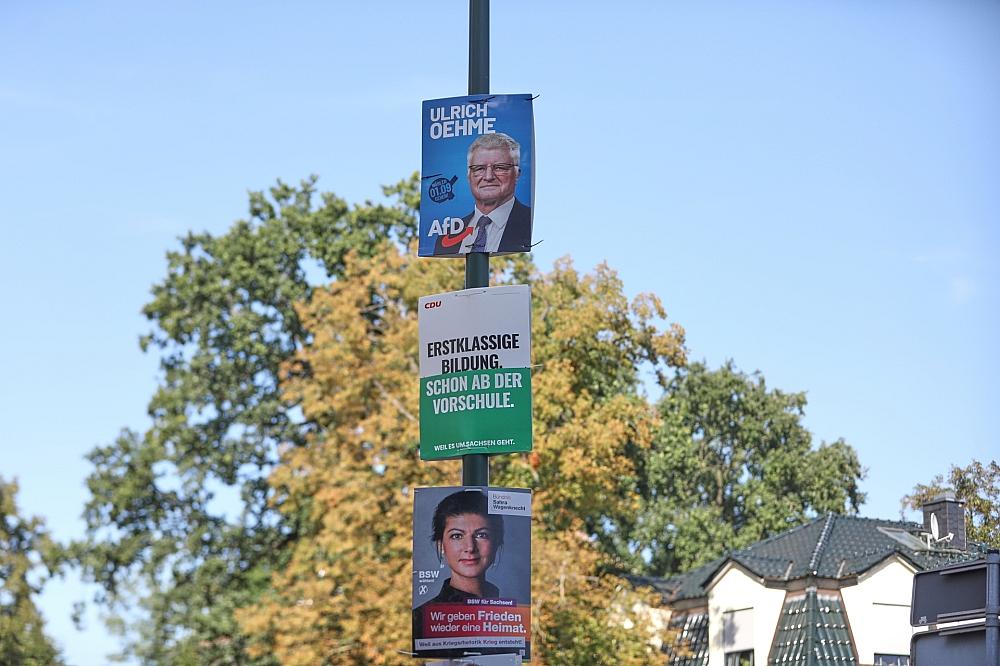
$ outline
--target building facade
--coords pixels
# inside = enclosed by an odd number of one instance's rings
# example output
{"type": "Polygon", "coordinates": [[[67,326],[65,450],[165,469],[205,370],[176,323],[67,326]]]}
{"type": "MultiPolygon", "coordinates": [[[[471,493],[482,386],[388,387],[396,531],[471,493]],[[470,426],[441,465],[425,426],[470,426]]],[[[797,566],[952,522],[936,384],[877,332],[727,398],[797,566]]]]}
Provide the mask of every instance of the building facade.
{"type": "Polygon", "coordinates": [[[924,524],[863,518],[830,514],[725,556],[682,575],[665,579],[635,579],[639,583],[650,585],[660,593],[675,634],[663,649],[671,666],[909,666],[909,643],[914,630],[909,623],[913,573],[982,557],[985,551],[980,544],[966,544],[963,504],[947,494],[924,506],[924,524]]]}

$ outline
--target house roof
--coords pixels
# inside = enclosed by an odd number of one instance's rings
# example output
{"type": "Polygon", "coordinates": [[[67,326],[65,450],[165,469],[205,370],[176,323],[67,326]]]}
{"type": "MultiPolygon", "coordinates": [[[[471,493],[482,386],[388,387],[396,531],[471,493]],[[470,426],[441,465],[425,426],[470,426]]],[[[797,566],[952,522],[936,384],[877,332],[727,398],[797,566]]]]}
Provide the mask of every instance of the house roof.
{"type": "Polygon", "coordinates": [[[725,562],[725,558],[717,558],[704,565],[691,570],[682,575],[666,578],[632,575],[625,576],[635,585],[651,587],[660,594],[665,602],[697,598],[705,595],[705,584],[725,562]]]}
{"type": "Polygon", "coordinates": [[[651,586],[659,592],[666,603],[704,597],[713,578],[728,562],[737,563],[753,574],[767,581],[788,582],[809,577],[839,580],[849,579],[865,572],[895,554],[908,561],[918,570],[931,569],[958,562],[982,557],[985,551],[982,545],[970,543],[967,551],[938,547],[928,547],[919,537],[923,527],[916,523],[845,516],[831,513],[805,524],[733,552],[681,575],[665,579],[633,577],[634,582],[651,586]]]}
{"type": "Polygon", "coordinates": [[[847,625],[846,614],[839,596],[820,596],[815,589],[810,589],[803,596],[785,601],[766,664],[777,666],[843,666],[857,663],[855,652],[847,625]]]}
{"type": "Polygon", "coordinates": [[[706,666],[709,656],[709,617],[707,613],[676,615],[672,617],[669,624],[670,628],[676,632],[672,643],[663,647],[663,651],[667,656],[667,660],[670,666],[706,666]]]}

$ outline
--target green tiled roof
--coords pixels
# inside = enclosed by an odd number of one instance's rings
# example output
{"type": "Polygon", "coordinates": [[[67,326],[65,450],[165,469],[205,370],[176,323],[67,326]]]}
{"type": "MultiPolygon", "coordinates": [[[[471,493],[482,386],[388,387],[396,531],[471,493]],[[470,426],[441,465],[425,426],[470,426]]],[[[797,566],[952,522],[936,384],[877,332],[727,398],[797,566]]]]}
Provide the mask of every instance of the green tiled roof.
{"type": "Polygon", "coordinates": [[[704,585],[721,566],[726,559],[718,558],[706,564],[691,570],[684,574],[669,578],[663,578],[633,575],[626,576],[634,585],[651,587],[662,596],[665,602],[682,599],[697,598],[705,595],[704,585]]]}
{"type": "Polygon", "coordinates": [[[707,666],[709,655],[709,637],[708,632],[709,618],[707,613],[694,613],[685,615],[676,615],[672,617],[669,625],[671,629],[677,632],[672,644],[663,648],[667,656],[669,666],[707,666]]]}
{"type": "Polygon", "coordinates": [[[785,602],[767,662],[767,666],[845,666],[857,663],[847,626],[844,610],[839,596],[818,596],[815,589],[809,589],[805,595],[785,602]]]}
{"type": "Polygon", "coordinates": [[[738,563],[754,574],[768,581],[783,582],[812,577],[840,580],[857,576],[894,554],[910,561],[917,570],[924,570],[981,557],[985,551],[980,544],[969,544],[968,552],[945,548],[926,548],[917,536],[923,529],[916,523],[827,514],[810,522],[749,546],[679,576],[663,579],[642,579],[643,583],[654,587],[668,603],[705,596],[707,584],[723,565],[730,561],[738,563]]]}

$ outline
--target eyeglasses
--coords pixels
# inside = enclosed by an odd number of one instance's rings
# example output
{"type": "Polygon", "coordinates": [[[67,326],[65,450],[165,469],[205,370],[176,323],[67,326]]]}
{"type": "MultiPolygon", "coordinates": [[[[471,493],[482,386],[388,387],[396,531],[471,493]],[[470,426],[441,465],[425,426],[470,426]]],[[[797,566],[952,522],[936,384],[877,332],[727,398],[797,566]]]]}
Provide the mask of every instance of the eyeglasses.
{"type": "Polygon", "coordinates": [[[506,176],[518,166],[511,163],[495,163],[497,164],[481,165],[469,165],[469,172],[475,176],[481,176],[485,174],[487,169],[492,168],[493,172],[496,176],[506,176]]]}

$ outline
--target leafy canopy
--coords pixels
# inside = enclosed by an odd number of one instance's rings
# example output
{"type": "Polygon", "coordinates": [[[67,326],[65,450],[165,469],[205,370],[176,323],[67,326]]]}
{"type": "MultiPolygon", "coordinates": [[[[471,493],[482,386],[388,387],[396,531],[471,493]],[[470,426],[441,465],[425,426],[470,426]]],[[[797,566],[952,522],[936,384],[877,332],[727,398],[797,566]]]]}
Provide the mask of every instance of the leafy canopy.
{"type": "Polygon", "coordinates": [[[52,574],[59,554],[40,519],[21,517],[17,503],[17,481],[6,481],[0,476],[0,664],[11,666],[59,665],[63,663],[58,650],[44,632],[44,622],[32,598],[39,593],[47,576],[52,574]]]}
{"type": "MultiPolygon", "coordinates": [[[[147,664],[396,663],[409,640],[410,489],[418,485],[456,485],[459,463],[420,463],[417,458],[416,298],[461,287],[461,261],[416,259],[413,251],[419,186],[416,176],[384,190],[394,203],[350,206],[332,194],[316,194],[315,179],[251,194],[249,216],[224,234],[189,233],[167,257],[167,273],[144,310],[153,327],[140,344],[161,357],[161,381],[148,406],[152,425],[144,432],[123,431],[115,441],[91,451],[86,535],[69,553],[102,591],[98,598],[128,637],[124,652],[147,664]]],[[[800,421],[805,397],[767,390],[762,377],[686,364],[684,335],[651,294],[629,299],[618,276],[606,266],[581,274],[567,258],[541,273],[526,254],[494,261],[492,284],[530,282],[533,296],[534,452],[492,460],[492,484],[534,488],[533,647],[539,663],[593,664],[596,655],[630,665],[651,659],[647,620],[636,615],[636,594],[608,572],[672,573],[828,510],[853,510],[862,499],[856,484],[862,472],[852,448],[840,441],[814,448],[800,421]],[[643,376],[652,376],[666,394],[657,406],[644,396],[643,376]]]]}
{"type": "Polygon", "coordinates": [[[966,535],[968,540],[986,544],[993,548],[1000,548],[1000,466],[995,460],[984,463],[974,460],[965,467],[953,465],[947,476],[938,475],[928,484],[917,484],[911,494],[906,495],[901,501],[902,508],[916,510],[945,491],[953,491],[957,499],[964,500],[966,511],[966,535]]]}
{"type": "Polygon", "coordinates": [[[841,440],[814,447],[811,434],[801,422],[806,402],[805,393],[790,393],[768,388],[761,374],[746,375],[729,363],[714,371],[699,363],[692,363],[672,379],[658,407],[663,422],[648,452],[638,458],[637,509],[610,524],[593,522],[590,526],[633,572],[657,575],[674,574],[705,563],[725,553],[798,525],[824,512],[855,512],[865,498],[858,485],[864,473],[854,449],[841,440]]]}
{"type": "Polygon", "coordinates": [[[316,195],[314,177],[295,187],[279,182],[268,194],[250,193],[249,219],[238,221],[222,236],[192,232],[181,239],[181,248],[167,254],[167,275],[154,289],[144,312],[154,329],[140,340],[143,349],[160,353],[161,382],[148,406],[152,424],[143,434],[125,430],[112,444],[95,448],[88,457],[94,468],[87,481],[91,497],[84,510],[88,536],[70,549],[87,578],[101,585],[98,601],[112,611],[141,608],[141,623],[131,629],[125,652],[147,663],[245,663],[245,640],[233,618],[233,610],[257,598],[279,561],[273,555],[296,534],[296,526],[271,509],[266,475],[277,460],[277,445],[303,446],[312,427],[280,392],[278,369],[308,337],[294,306],[311,294],[310,273],[336,279],[342,272],[347,252],[373,252],[379,238],[395,238],[405,243],[414,233],[415,177],[384,190],[398,201],[392,206],[369,204],[353,207],[331,194],[316,195]]]}

